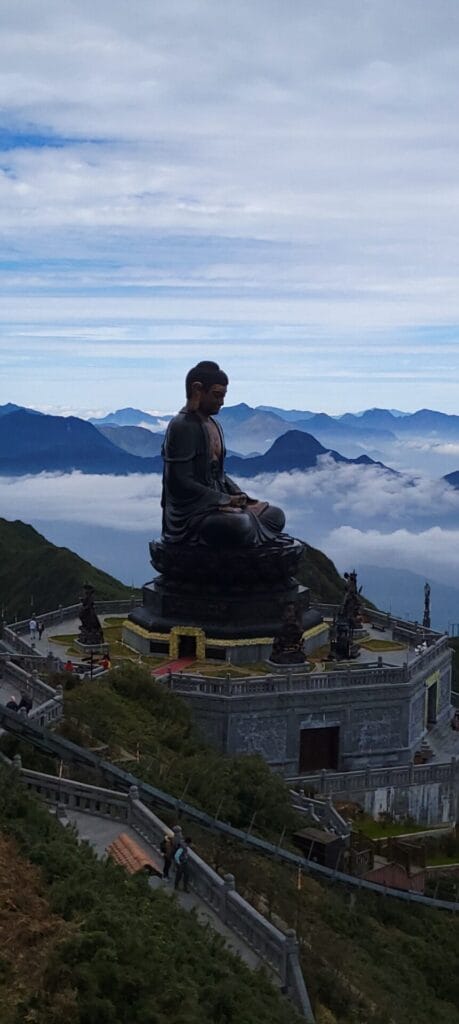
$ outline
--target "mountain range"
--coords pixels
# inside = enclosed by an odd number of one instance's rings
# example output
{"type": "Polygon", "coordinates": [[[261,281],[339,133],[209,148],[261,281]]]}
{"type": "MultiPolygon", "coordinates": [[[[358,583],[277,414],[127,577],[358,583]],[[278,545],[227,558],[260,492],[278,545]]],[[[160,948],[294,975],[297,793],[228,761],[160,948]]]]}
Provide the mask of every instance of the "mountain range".
{"type": "Polygon", "coordinates": [[[444,476],[444,478],[450,485],[456,489],[459,489],[459,470],[451,473],[444,476]]]}
{"type": "Polygon", "coordinates": [[[171,415],[160,416],[154,415],[131,407],[127,407],[108,414],[100,418],[93,418],[89,421],[97,427],[101,427],[110,425],[115,426],[137,426],[146,423],[161,430],[164,429],[164,425],[172,418],[171,415]]]}
{"type": "MultiPolygon", "coordinates": [[[[327,455],[336,462],[363,465],[377,465],[369,456],[363,455],[356,459],[347,459],[338,452],[325,448],[312,435],[295,429],[288,431],[278,438],[264,455],[255,456],[250,458],[243,458],[239,456],[230,456],[226,458],[225,466],[229,473],[241,477],[252,477],[262,473],[271,473],[307,470],[316,466],[318,459],[322,456],[327,455]]],[[[387,468],[378,463],[383,468],[387,468]]]]}
{"type": "MultiPolygon", "coordinates": [[[[245,403],[222,409],[219,417],[225,432],[228,471],[241,476],[253,476],[257,473],[308,469],[316,465],[318,458],[328,452],[336,462],[389,466],[390,454],[399,451],[401,441],[420,436],[441,439],[451,450],[450,460],[454,458],[454,439],[459,437],[459,417],[423,409],[413,414],[402,414],[383,409],[372,409],[359,414],[345,414],[339,418],[298,410],[284,410],[274,407],[251,407],[245,403]],[[381,456],[380,447],[386,450],[386,456],[381,456]]],[[[153,415],[135,408],[124,408],[92,422],[75,417],[52,416],[9,403],[0,407],[0,475],[18,475],[79,470],[83,472],[119,475],[162,472],[161,447],[168,416],[153,415]]],[[[443,477],[452,487],[459,488],[459,469],[443,477]]]]}
{"type": "MultiPolygon", "coordinates": [[[[163,466],[162,458],[159,453],[163,435],[138,427],[114,427],[105,425],[97,428],[91,423],[78,418],[38,415],[20,409],[0,416],[0,475],[18,475],[79,470],[85,473],[110,474],[117,475],[133,473],[161,473],[163,466]]],[[[238,455],[228,455],[226,463],[228,471],[243,477],[251,477],[263,472],[269,473],[310,469],[316,465],[319,457],[328,454],[334,461],[369,465],[376,464],[365,454],[356,459],[348,459],[337,451],[327,449],[309,433],[295,429],[285,431],[272,445],[265,454],[244,458],[238,455]]]]}
{"type": "MultiPolygon", "coordinates": [[[[427,578],[406,569],[377,566],[358,562],[355,567],[359,576],[359,583],[363,585],[365,596],[369,598],[380,608],[391,611],[393,615],[421,623],[423,618],[424,606],[424,585],[427,578]]],[[[431,620],[432,628],[442,631],[446,631],[451,628],[451,624],[457,625],[459,618],[459,588],[452,587],[438,581],[430,579],[431,591],[431,620]]]]}
{"type": "MultiPolygon", "coordinates": [[[[413,414],[392,410],[373,408],[358,414],[346,413],[340,416],[331,416],[322,412],[316,413],[309,410],[284,410],[279,407],[267,406],[252,407],[245,403],[224,407],[220,413],[220,419],[225,431],[227,446],[244,455],[255,452],[264,453],[278,437],[288,429],[302,430],[313,435],[326,447],[337,448],[350,458],[367,451],[373,458],[378,458],[374,450],[404,441],[420,438],[428,439],[432,442],[447,441],[459,441],[459,417],[427,409],[419,410],[413,414]]],[[[163,431],[170,415],[155,415],[131,408],[125,408],[91,421],[97,426],[148,426],[151,430],[163,431]]]]}
{"type": "Polygon", "coordinates": [[[158,471],[151,466],[151,460],[128,454],[101,434],[92,424],[76,417],[64,417],[34,414],[30,411],[20,409],[0,416],[0,475],[13,475],[36,474],[44,471],[53,472],[67,472],[78,470],[87,473],[108,473],[113,474],[144,473],[158,471]]]}

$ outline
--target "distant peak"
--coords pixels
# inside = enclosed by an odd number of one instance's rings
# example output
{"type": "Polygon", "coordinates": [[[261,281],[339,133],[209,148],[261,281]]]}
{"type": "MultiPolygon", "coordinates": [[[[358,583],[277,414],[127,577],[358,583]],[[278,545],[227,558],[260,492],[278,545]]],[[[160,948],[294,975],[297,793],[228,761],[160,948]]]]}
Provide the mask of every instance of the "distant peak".
{"type": "Polygon", "coordinates": [[[301,452],[310,451],[311,448],[325,450],[321,444],[310,434],[306,432],[297,430],[289,430],[277,438],[272,445],[271,450],[276,452],[287,451],[296,451],[301,452]]]}

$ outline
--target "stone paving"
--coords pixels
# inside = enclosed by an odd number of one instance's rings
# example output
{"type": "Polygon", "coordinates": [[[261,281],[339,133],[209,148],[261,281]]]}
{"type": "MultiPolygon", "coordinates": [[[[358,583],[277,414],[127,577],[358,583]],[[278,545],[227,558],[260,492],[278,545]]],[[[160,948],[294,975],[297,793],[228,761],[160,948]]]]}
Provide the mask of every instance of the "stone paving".
{"type": "MultiPolygon", "coordinates": [[[[170,896],[175,895],[182,909],[195,912],[200,923],[211,928],[222,936],[229,950],[238,956],[253,970],[264,967],[274,984],[279,987],[280,980],[264,961],[227,927],[209,907],[192,892],[174,891],[173,879],[169,882],[154,876],[148,882],[153,889],[161,889],[170,896]]],[[[66,816],[77,828],[80,838],[89,842],[94,848],[99,857],[105,856],[107,846],[123,831],[133,838],[149,857],[153,851],[157,858],[159,853],[125,823],[114,821],[66,808],[66,816]]],[[[55,813],[54,807],[50,812],[55,813]]]]}
{"type": "MultiPolygon", "coordinates": [[[[65,660],[67,656],[67,651],[65,646],[59,643],[52,642],[50,638],[59,635],[77,635],[81,621],[77,618],[73,618],[52,625],[44,631],[41,641],[35,640],[35,647],[37,652],[46,656],[50,652],[56,657],[65,660]]],[[[399,667],[414,660],[416,656],[413,648],[405,647],[401,650],[368,650],[362,647],[359,656],[353,663],[356,667],[369,663],[375,663],[380,655],[386,666],[399,667]]],[[[368,626],[367,631],[370,639],[391,643],[392,635],[390,629],[383,633],[379,630],[375,630],[368,626]]],[[[113,615],[101,615],[100,619],[102,626],[106,618],[113,618],[113,615]]],[[[339,670],[339,663],[336,663],[336,669],[339,670]]]]}
{"type": "MultiPolygon", "coordinates": [[[[67,650],[66,646],[60,643],[52,642],[51,637],[62,635],[78,635],[79,628],[81,623],[78,618],[64,620],[62,623],[55,623],[44,630],[41,641],[37,638],[35,642],[35,648],[38,653],[44,656],[50,653],[64,661],[67,659],[67,650]]],[[[99,615],[102,627],[106,618],[113,618],[113,615],[99,615]]],[[[23,639],[27,640],[26,635],[23,639]]]]}
{"type": "Polygon", "coordinates": [[[434,756],[429,763],[444,763],[452,760],[453,756],[459,758],[459,732],[452,729],[450,724],[452,716],[452,711],[445,722],[439,723],[429,730],[426,735],[426,739],[434,754],[434,756]]]}

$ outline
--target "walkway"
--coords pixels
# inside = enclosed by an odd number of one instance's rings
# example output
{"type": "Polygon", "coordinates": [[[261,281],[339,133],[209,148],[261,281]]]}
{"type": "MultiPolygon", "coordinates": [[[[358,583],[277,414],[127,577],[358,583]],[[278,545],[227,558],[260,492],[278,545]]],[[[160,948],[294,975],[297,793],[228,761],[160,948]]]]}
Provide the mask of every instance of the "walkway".
{"type": "Polygon", "coordinates": [[[196,656],[192,657],[185,657],[169,662],[157,669],[152,669],[152,674],[156,677],[160,677],[172,672],[176,673],[181,672],[196,662],[196,656]]]}
{"type": "MultiPolygon", "coordinates": [[[[36,652],[46,657],[49,652],[64,661],[67,656],[67,649],[65,645],[51,641],[49,637],[60,636],[77,636],[80,625],[80,619],[76,617],[55,623],[45,629],[41,640],[36,639],[35,644],[36,652]]],[[[374,665],[380,655],[385,667],[401,667],[412,662],[416,656],[414,649],[406,646],[400,650],[383,649],[379,650],[369,650],[364,647],[360,649],[359,657],[353,662],[353,667],[364,666],[369,663],[374,665]]],[[[183,658],[162,666],[154,671],[156,676],[163,675],[168,671],[178,672],[182,671],[195,662],[197,658],[183,658]]],[[[370,625],[366,625],[369,640],[382,641],[391,644],[393,632],[389,629],[384,632],[373,629],[370,625]]],[[[99,616],[102,626],[107,618],[111,619],[116,618],[123,619],[127,616],[111,614],[99,616]]],[[[21,638],[29,643],[29,634],[25,633],[21,638]]],[[[335,670],[339,670],[341,666],[338,661],[335,666],[335,670]]]]}
{"type": "MultiPolygon", "coordinates": [[[[280,983],[279,977],[272,971],[266,963],[223,923],[213,911],[193,892],[174,891],[173,882],[168,882],[153,876],[148,882],[153,889],[161,889],[171,896],[175,893],[182,910],[195,912],[201,924],[209,926],[223,937],[229,950],[240,957],[247,966],[253,970],[263,967],[267,972],[272,982],[278,987],[280,983]]],[[[105,856],[107,847],[122,831],[131,836],[149,857],[152,851],[158,856],[158,851],[151,846],[133,830],[124,823],[113,821],[93,815],[66,809],[66,818],[76,826],[81,840],[86,840],[91,844],[100,858],[105,856]]],[[[53,807],[50,813],[54,813],[53,807]]]]}
{"type": "MultiPolygon", "coordinates": [[[[52,642],[50,638],[56,636],[77,636],[81,623],[79,618],[66,619],[62,622],[52,624],[44,630],[41,640],[36,639],[35,644],[35,651],[45,657],[50,653],[55,657],[59,658],[64,661],[67,659],[67,649],[65,644],[52,642]]],[[[113,614],[99,616],[102,626],[107,618],[111,619],[115,617],[113,614]]],[[[26,642],[29,642],[29,638],[27,634],[22,637],[26,642]]],[[[119,616],[120,620],[126,616],[119,616]]]]}
{"type": "Polygon", "coordinates": [[[447,720],[436,725],[427,732],[426,739],[434,754],[434,756],[429,763],[444,763],[452,760],[453,757],[459,758],[459,731],[452,730],[451,726],[452,710],[447,720]]]}

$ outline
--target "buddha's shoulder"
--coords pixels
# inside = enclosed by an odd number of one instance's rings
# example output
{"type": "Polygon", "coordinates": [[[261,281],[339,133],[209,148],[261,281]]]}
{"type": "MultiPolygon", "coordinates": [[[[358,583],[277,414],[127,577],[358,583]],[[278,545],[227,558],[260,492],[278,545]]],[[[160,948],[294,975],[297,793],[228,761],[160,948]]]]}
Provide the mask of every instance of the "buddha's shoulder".
{"type": "Polygon", "coordinates": [[[170,420],[167,430],[168,437],[177,436],[186,433],[195,433],[199,434],[202,430],[202,426],[200,421],[196,414],[183,409],[170,420]]]}

